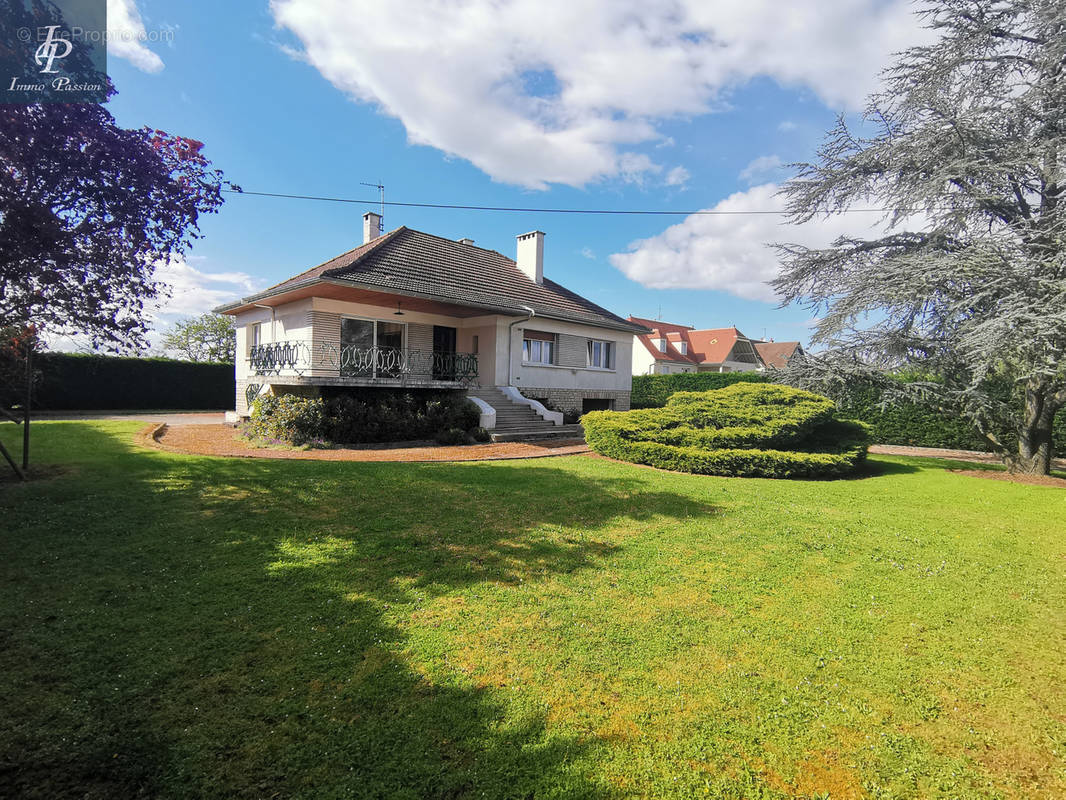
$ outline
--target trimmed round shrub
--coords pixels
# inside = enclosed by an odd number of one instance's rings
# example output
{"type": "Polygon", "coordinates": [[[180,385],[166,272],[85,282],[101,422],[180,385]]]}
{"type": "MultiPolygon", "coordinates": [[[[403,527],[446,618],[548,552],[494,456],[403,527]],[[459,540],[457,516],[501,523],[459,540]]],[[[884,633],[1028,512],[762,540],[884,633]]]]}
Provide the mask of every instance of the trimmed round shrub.
{"type": "Polygon", "coordinates": [[[824,478],[848,475],[865,459],[869,428],[861,422],[836,419],[834,402],[819,395],[781,385],[745,382],[706,392],[678,392],[670,397],[665,407],[624,412],[597,411],[582,417],[587,443],[596,452],[612,458],[678,471],[729,476],[785,478],[824,478]]]}

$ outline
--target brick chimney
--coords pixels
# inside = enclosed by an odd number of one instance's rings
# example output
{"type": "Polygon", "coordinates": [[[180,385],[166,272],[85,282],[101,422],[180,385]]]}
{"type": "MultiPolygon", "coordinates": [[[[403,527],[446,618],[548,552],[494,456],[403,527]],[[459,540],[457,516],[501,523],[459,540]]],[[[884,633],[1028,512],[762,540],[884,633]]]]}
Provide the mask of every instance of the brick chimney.
{"type": "Polygon", "coordinates": [[[519,269],[538,284],[543,284],[544,232],[538,231],[517,235],[517,253],[516,262],[519,269]]]}
{"type": "Polygon", "coordinates": [[[381,221],[381,216],[373,212],[366,212],[363,216],[363,244],[367,243],[376,238],[380,235],[381,221]]]}

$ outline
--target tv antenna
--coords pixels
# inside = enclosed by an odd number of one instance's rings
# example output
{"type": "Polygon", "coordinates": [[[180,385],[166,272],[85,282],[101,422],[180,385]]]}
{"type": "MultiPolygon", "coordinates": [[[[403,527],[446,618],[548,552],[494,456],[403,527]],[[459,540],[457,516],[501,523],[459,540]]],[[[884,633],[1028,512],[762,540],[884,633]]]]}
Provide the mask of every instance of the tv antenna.
{"type": "Polygon", "coordinates": [[[377,183],[359,182],[362,185],[378,189],[380,198],[379,229],[379,233],[384,233],[384,227],[385,193],[385,187],[380,181],[377,183]]]}

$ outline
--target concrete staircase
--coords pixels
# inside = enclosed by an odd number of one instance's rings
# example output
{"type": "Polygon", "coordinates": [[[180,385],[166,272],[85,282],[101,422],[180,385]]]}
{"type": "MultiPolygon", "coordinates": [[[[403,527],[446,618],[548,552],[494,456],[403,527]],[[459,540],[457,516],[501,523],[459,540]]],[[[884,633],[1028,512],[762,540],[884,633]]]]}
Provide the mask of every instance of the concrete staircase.
{"type": "Polygon", "coordinates": [[[490,432],[494,442],[533,440],[552,438],[583,438],[583,428],[576,424],[558,426],[540,416],[530,407],[513,401],[496,387],[482,387],[469,390],[467,394],[478,398],[493,407],[496,412],[496,428],[490,432]]]}

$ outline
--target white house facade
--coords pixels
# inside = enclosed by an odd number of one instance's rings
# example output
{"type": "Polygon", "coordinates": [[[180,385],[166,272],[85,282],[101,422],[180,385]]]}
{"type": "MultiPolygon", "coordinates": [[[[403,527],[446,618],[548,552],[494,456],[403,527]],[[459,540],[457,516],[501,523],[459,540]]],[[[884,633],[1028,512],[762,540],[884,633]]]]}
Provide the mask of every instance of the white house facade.
{"type": "Polygon", "coordinates": [[[237,337],[235,417],[248,416],[251,401],[262,392],[320,394],[356,387],[457,390],[467,392],[483,410],[482,421],[490,427],[502,422],[518,406],[553,424],[593,409],[629,409],[634,335],[646,329],[615,315],[544,277],[544,233],[536,231],[518,236],[516,260],[474,245],[470,239],[452,240],[402,227],[378,236],[378,214],[364,216],[364,242],[360,246],[266,290],[216,310],[235,317],[237,337]]]}

